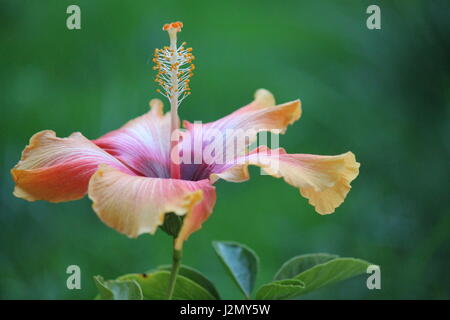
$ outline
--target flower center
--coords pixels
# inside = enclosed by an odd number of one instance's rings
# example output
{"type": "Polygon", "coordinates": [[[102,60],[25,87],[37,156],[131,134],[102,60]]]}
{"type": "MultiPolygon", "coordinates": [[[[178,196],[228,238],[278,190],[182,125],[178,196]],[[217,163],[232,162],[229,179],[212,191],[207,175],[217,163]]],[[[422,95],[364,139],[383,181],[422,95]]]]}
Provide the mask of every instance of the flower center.
{"type": "Polygon", "coordinates": [[[178,148],[179,136],[178,131],[179,127],[178,108],[182,101],[191,93],[189,85],[195,66],[192,62],[195,58],[192,54],[192,48],[185,48],[186,43],[184,42],[179,46],[177,46],[177,33],[181,31],[183,24],[182,22],[175,22],[163,25],[163,30],[168,32],[170,42],[170,46],[166,46],[161,49],[155,49],[153,61],[155,64],[154,69],[158,71],[155,81],[163,88],[156,90],[166,97],[170,102],[171,122],[171,142],[170,155],[171,163],[170,170],[172,179],[180,179],[179,153],[178,148]]]}

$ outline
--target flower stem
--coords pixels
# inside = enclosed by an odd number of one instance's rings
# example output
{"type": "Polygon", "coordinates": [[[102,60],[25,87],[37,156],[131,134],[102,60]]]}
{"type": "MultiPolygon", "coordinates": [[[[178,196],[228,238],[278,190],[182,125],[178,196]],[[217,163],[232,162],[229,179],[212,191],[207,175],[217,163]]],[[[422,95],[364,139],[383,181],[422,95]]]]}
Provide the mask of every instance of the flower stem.
{"type": "MultiPolygon", "coordinates": [[[[167,299],[170,300],[172,299],[175,287],[176,281],[181,263],[182,255],[182,251],[180,250],[175,249],[174,245],[173,252],[173,259],[171,272],[169,282],[168,292],[168,296],[167,299]]],[[[175,240],[174,243],[175,245],[175,240]]]]}

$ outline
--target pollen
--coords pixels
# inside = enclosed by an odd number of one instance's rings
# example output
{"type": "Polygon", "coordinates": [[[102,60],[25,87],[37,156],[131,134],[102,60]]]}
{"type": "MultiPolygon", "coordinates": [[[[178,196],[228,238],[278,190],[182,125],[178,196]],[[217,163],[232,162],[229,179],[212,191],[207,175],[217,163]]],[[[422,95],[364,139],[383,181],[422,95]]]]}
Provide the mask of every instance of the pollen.
{"type": "Polygon", "coordinates": [[[167,24],[164,25],[163,28],[164,31],[167,31],[171,29],[176,30],[178,32],[180,32],[183,26],[183,23],[179,21],[178,22],[174,22],[167,24]]]}

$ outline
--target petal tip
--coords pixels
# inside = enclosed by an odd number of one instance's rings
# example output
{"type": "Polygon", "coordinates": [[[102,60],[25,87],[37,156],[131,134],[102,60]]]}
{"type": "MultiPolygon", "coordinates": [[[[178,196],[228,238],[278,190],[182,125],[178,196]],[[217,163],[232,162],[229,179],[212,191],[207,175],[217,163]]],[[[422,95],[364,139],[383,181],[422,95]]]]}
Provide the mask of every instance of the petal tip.
{"type": "Polygon", "coordinates": [[[275,106],[276,102],[274,96],[271,92],[266,89],[262,88],[255,90],[254,98],[257,103],[263,108],[268,107],[275,106]]]}
{"type": "Polygon", "coordinates": [[[150,99],[149,104],[150,108],[152,113],[154,113],[159,116],[162,116],[163,114],[163,108],[164,104],[163,103],[160,99],[155,98],[151,100],[150,99]]]}
{"type": "Polygon", "coordinates": [[[308,199],[310,204],[314,207],[316,212],[321,215],[325,215],[334,213],[336,208],[338,208],[345,200],[351,188],[351,183],[359,174],[360,163],[357,162],[354,153],[349,152],[333,157],[338,161],[343,161],[337,168],[336,175],[334,184],[328,188],[317,192],[310,189],[300,189],[300,194],[308,199]]]}

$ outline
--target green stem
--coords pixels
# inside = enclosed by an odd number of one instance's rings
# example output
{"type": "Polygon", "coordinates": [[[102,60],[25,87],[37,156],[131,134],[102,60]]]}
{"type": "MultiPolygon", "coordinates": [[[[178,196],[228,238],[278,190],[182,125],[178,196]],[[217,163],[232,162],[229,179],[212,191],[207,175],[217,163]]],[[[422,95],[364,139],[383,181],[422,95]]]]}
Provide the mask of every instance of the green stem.
{"type": "Polygon", "coordinates": [[[182,255],[182,251],[180,250],[176,250],[174,246],[173,253],[173,259],[171,272],[169,281],[168,294],[167,300],[171,300],[174,292],[177,277],[181,263],[182,255]]]}

